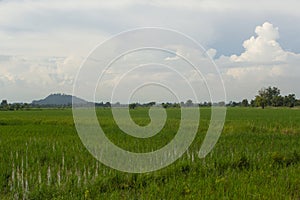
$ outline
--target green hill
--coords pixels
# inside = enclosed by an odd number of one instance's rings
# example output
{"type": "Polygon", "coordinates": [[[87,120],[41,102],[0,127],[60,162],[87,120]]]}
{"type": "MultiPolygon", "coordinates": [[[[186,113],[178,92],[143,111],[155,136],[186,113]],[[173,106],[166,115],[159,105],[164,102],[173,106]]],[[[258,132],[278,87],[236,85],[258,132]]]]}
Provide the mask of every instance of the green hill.
{"type": "Polygon", "coordinates": [[[34,105],[38,105],[42,106],[49,105],[61,106],[66,105],[72,105],[72,98],[76,104],[87,104],[88,102],[84,100],[74,96],[65,94],[52,94],[50,95],[44,99],[39,100],[35,100],[31,103],[34,105]]]}

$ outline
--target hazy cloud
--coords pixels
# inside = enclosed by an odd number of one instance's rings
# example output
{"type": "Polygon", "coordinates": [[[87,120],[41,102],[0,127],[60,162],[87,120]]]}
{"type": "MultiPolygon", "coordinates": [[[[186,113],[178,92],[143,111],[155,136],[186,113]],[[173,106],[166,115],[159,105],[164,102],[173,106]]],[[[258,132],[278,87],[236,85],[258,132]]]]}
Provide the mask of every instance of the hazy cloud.
{"type": "MultiPolygon", "coordinates": [[[[178,30],[192,37],[207,49],[206,53],[213,59],[220,68],[226,85],[229,99],[252,98],[260,87],[270,85],[275,85],[281,88],[283,92],[295,92],[299,98],[300,92],[298,88],[300,53],[299,24],[300,14],[298,10],[300,2],[295,0],[279,1],[264,0],[259,2],[242,2],[234,0],[223,1],[219,0],[189,0],[185,1],[173,0],[160,1],[156,0],[126,0],[98,1],[94,0],[86,2],[79,0],[53,1],[17,0],[5,0],[0,2],[0,98],[6,98],[11,101],[29,101],[35,98],[40,98],[51,92],[63,92],[70,93],[76,72],[83,60],[95,46],[117,33],[133,28],[154,26],[178,30]]],[[[163,58],[170,63],[179,59],[176,55],[163,58]]],[[[216,75],[206,71],[207,79],[212,83],[216,75]]],[[[174,51],[178,53],[185,53],[185,49],[181,47],[174,47],[174,51]]],[[[194,81],[193,71],[182,71],[194,81]]],[[[158,78],[173,77],[162,72],[158,78]]]]}

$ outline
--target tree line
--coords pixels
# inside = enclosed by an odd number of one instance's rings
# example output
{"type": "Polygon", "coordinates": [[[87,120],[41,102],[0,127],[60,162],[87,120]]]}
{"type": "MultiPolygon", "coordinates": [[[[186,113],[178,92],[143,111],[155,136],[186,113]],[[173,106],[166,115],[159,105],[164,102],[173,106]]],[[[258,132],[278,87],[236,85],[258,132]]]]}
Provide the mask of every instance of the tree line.
{"type": "MultiPolygon", "coordinates": [[[[197,103],[193,103],[191,99],[186,101],[187,102],[173,103],[168,102],[160,104],[165,108],[178,107],[193,107],[197,106],[202,107],[221,106],[234,107],[260,107],[264,109],[264,108],[268,106],[271,107],[289,107],[291,108],[296,106],[300,106],[300,99],[296,99],[296,95],[294,94],[290,94],[283,96],[280,93],[280,89],[276,87],[274,87],[268,86],[270,87],[260,89],[254,99],[251,99],[249,102],[248,99],[242,99],[244,100],[238,102],[232,101],[228,103],[227,103],[223,101],[215,103],[209,102],[197,103]]],[[[132,109],[133,109],[137,107],[146,107],[150,105],[146,104],[133,103],[128,106],[132,109]]],[[[155,105],[156,103],[151,101],[151,105],[155,105]]]]}
{"type": "Polygon", "coordinates": [[[8,103],[8,101],[6,100],[2,100],[0,106],[0,110],[11,110],[11,111],[15,110],[19,110],[30,109],[32,106],[30,104],[26,103],[8,103]]]}
{"type": "MultiPolygon", "coordinates": [[[[263,109],[266,107],[289,107],[291,108],[296,106],[300,106],[300,100],[296,98],[295,94],[290,94],[283,96],[280,93],[280,89],[276,87],[270,87],[260,89],[254,99],[251,99],[249,102],[246,98],[239,102],[231,101],[228,103],[223,102],[223,101],[215,103],[210,102],[196,103],[189,99],[185,102],[175,103],[171,103],[169,102],[157,104],[156,102],[142,103],[121,104],[119,102],[112,104],[109,102],[104,103],[104,102],[93,104],[97,107],[109,107],[113,106],[118,107],[129,107],[130,109],[134,109],[138,107],[148,107],[156,105],[161,106],[165,108],[169,108],[192,107],[207,107],[216,106],[239,107],[260,107],[263,109]]],[[[72,105],[70,104],[62,106],[49,105],[39,106],[33,104],[23,103],[8,103],[7,100],[2,100],[0,106],[0,110],[26,110],[31,108],[48,107],[57,107],[61,108],[72,107],[72,105]]]]}

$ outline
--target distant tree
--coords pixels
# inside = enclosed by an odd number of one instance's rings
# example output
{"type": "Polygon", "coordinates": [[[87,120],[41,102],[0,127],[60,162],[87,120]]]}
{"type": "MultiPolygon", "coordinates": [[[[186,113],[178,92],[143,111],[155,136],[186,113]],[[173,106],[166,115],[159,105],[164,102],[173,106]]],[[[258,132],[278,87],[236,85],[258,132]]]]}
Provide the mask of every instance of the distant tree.
{"type": "Polygon", "coordinates": [[[7,100],[2,100],[1,105],[3,107],[7,106],[8,104],[7,100]]]}
{"type": "Polygon", "coordinates": [[[230,101],[227,105],[227,106],[234,107],[242,105],[241,104],[241,102],[230,101]]]}
{"type": "Polygon", "coordinates": [[[296,99],[295,106],[300,106],[300,99],[298,99],[297,101],[296,99]]]}
{"type": "Polygon", "coordinates": [[[104,105],[104,107],[111,107],[111,103],[110,102],[106,102],[104,105]]]}
{"type": "Polygon", "coordinates": [[[188,107],[192,107],[193,105],[192,99],[191,101],[190,99],[188,100],[187,101],[185,105],[188,107]]]}
{"type": "Polygon", "coordinates": [[[258,91],[258,94],[255,98],[255,102],[256,106],[258,106],[262,107],[262,109],[266,108],[264,107],[268,105],[269,97],[268,89],[264,88],[263,88],[258,91]]]}
{"type": "Polygon", "coordinates": [[[8,100],[2,100],[1,104],[0,105],[1,109],[4,110],[8,110],[9,109],[9,105],[7,101],[8,100]]]}
{"type": "Polygon", "coordinates": [[[173,104],[168,102],[166,103],[162,103],[162,107],[165,108],[173,107],[173,104]]]}
{"type": "Polygon", "coordinates": [[[20,110],[22,106],[21,105],[20,103],[13,104],[14,106],[14,110],[20,110]]]}
{"type": "Polygon", "coordinates": [[[135,109],[137,107],[137,103],[132,103],[130,104],[129,105],[130,110],[131,109],[135,109]]]}
{"type": "Polygon", "coordinates": [[[250,106],[249,105],[248,100],[247,99],[243,99],[241,103],[241,106],[246,107],[250,106]]]}
{"type": "Polygon", "coordinates": [[[274,96],[272,100],[272,106],[277,107],[283,106],[284,104],[284,97],[280,96],[274,96]]]}
{"type": "Polygon", "coordinates": [[[117,102],[113,105],[116,107],[120,107],[121,103],[120,105],[120,102],[117,102]]]}
{"type": "Polygon", "coordinates": [[[255,101],[256,100],[251,99],[250,103],[251,107],[255,107],[256,106],[255,101]]]}
{"type": "Polygon", "coordinates": [[[173,103],[173,107],[176,108],[180,108],[180,106],[181,108],[180,103],[173,103]]]}
{"type": "Polygon", "coordinates": [[[229,103],[225,105],[227,106],[228,106],[228,107],[232,105],[232,101],[229,101],[229,103]]]}
{"type": "Polygon", "coordinates": [[[278,101],[281,99],[277,98],[280,96],[280,90],[276,87],[270,87],[270,86],[264,90],[266,90],[266,97],[267,105],[270,106],[274,106],[278,105],[278,101]]]}
{"type": "Polygon", "coordinates": [[[201,104],[201,106],[206,107],[208,106],[208,104],[205,100],[205,102],[202,103],[204,104],[201,104]]]}
{"type": "Polygon", "coordinates": [[[95,106],[98,107],[104,107],[104,103],[102,102],[98,103],[95,103],[95,106]]]}
{"type": "Polygon", "coordinates": [[[262,96],[257,95],[255,99],[255,105],[258,107],[262,107],[260,108],[264,109],[266,105],[266,98],[262,96]]]}
{"type": "Polygon", "coordinates": [[[24,103],[23,108],[25,109],[29,109],[30,107],[31,106],[27,103],[24,103]]]}
{"type": "Polygon", "coordinates": [[[284,97],[284,105],[290,107],[294,107],[296,103],[296,101],[295,94],[289,94],[289,95],[284,97]]]}
{"type": "Polygon", "coordinates": [[[212,105],[212,103],[210,102],[203,101],[205,102],[198,104],[200,108],[201,107],[211,107],[212,105]]]}
{"type": "Polygon", "coordinates": [[[151,106],[149,107],[156,105],[156,102],[148,102],[150,103],[146,103],[145,106],[147,107],[151,106]]]}
{"type": "Polygon", "coordinates": [[[227,104],[223,101],[219,102],[218,101],[218,106],[222,106],[221,107],[226,105],[227,104]]]}

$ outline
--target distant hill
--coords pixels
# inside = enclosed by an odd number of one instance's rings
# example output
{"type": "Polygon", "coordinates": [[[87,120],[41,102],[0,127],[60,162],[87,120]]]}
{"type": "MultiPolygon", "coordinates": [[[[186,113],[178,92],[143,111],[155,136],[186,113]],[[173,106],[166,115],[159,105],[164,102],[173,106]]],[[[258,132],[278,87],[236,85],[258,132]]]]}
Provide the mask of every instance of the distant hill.
{"type": "MultiPolygon", "coordinates": [[[[54,106],[61,106],[72,105],[72,100],[73,96],[72,95],[60,94],[52,94],[50,95],[44,99],[39,100],[35,100],[31,103],[34,105],[45,106],[49,105],[54,106]]],[[[74,97],[74,102],[77,104],[87,104],[88,102],[84,100],[77,97],[74,97]]]]}

